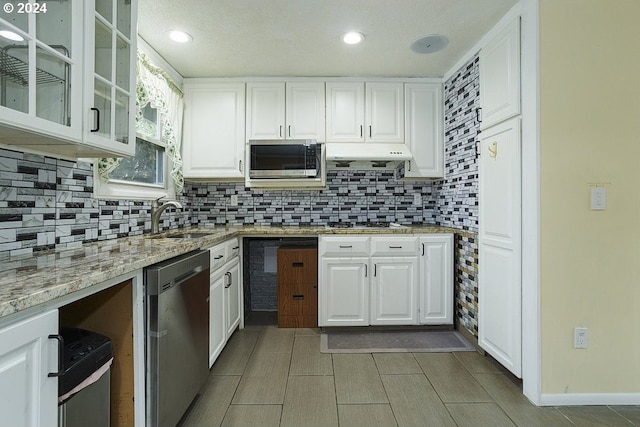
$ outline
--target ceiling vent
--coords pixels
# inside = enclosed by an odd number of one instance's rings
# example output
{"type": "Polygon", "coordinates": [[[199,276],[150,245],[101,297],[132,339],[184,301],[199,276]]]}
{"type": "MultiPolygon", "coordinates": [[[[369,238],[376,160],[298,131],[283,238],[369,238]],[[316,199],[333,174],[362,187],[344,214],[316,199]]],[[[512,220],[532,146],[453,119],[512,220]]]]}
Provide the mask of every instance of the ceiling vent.
{"type": "Polygon", "coordinates": [[[420,54],[428,54],[436,52],[441,50],[445,48],[448,44],[448,38],[442,35],[437,34],[433,34],[422,37],[416,40],[412,43],[410,47],[413,52],[420,54]]]}

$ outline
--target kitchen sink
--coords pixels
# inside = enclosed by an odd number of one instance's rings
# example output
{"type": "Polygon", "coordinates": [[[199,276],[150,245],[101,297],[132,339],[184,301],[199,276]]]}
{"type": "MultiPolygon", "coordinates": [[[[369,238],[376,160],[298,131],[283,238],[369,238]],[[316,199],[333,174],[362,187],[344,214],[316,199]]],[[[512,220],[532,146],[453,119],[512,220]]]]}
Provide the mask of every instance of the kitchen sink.
{"type": "Polygon", "coordinates": [[[212,233],[200,232],[188,232],[186,233],[181,233],[166,235],[159,235],[153,236],[150,238],[157,239],[171,238],[176,239],[196,239],[208,236],[212,233]]]}

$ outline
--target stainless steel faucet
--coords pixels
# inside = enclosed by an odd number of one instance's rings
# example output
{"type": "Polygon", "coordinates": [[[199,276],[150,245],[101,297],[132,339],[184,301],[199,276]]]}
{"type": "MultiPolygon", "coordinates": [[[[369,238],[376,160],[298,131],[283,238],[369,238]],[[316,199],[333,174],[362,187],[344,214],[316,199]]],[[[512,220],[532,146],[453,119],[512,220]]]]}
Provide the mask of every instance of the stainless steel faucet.
{"type": "Polygon", "coordinates": [[[170,200],[165,202],[161,205],[159,202],[161,198],[152,201],[151,206],[151,233],[154,234],[159,232],[159,222],[161,214],[169,207],[174,207],[178,209],[182,209],[183,208],[182,204],[177,201],[170,200]]]}

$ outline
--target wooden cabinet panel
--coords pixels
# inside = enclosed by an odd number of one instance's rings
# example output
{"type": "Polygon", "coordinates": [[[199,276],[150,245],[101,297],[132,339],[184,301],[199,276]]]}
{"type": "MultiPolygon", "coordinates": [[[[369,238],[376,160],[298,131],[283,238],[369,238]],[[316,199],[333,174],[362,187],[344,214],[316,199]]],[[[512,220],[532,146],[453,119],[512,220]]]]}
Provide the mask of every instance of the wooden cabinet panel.
{"type": "Polygon", "coordinates": [[[277,283],[278,287],[278,327],[317,327],[317,308],[318,304],[317,285],[318,270],[317,261],[317,249],[305,247],[280,247],[278,251],[277,269],[278,273],[277,283]]]}

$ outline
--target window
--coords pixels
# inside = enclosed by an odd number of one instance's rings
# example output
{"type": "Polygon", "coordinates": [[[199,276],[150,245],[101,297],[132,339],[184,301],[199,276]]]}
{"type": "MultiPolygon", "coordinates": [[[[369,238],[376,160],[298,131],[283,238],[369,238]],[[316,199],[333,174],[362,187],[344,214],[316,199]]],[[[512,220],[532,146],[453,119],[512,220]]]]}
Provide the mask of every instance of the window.
{"type": "Polygon", "coordinates": [[[162,197],[175,198],[176,193],[181,191],[183,182],[181,169],[180,148],[179,143],[180,139],[183,104],[181,91],[166,77],[163,71],[153,66],[143,54],[138,53],[138,59],[136,129],[136,148],[134,157],[118,159],[99,159],[94,169],[95,184],[94,191],[97,198],[154,199],[162,197]]]}

